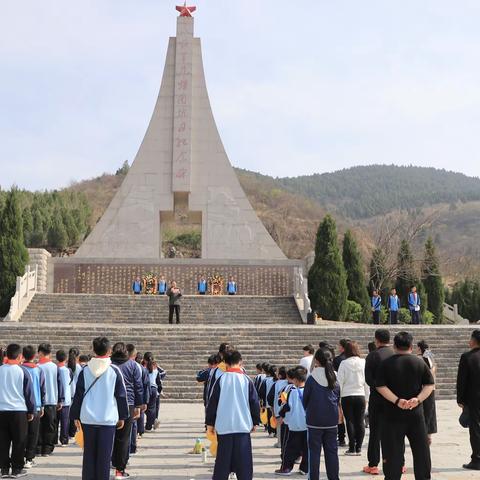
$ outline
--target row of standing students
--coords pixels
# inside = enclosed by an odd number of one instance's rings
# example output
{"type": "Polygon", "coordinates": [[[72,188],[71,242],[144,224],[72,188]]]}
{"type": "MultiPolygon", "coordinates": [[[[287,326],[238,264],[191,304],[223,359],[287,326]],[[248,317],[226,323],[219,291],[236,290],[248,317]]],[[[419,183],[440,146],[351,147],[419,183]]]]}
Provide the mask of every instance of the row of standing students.
{"type": "Polygon", "coordinates": [[[56,352],[57,364],[52,359],[52,350],[49,344],[41,344],[37,351],[31,346],[22,347],[14,343],[7,347],[5,360],[0,368],[0,465],[2,478],[19,478],[27,475],[27,469],[34,466],[36,455],[48,456],[52,455],[56,446],[66,446],[79,428],[83,431],[85,448],[82,475],[82,480],[109,480],[111,464],[115,469],[115,479],[129,478],[129,474],[125,470],[130,454],[136,451],[136,427],[141,431],[154,429],[158,417],[159,399],[162,388],[162,381],[166,374],[156,363],[151,353],[146,353],[141,365],[135,358],[137,352],[132,344],[117,343],[111,350],[109,340],[101,336],[93,341],[94,358],[80,356],[77,348],[70,349],[68,364],[66,354],[62,349],[56,352]],[[34,361],[38,351],[38,362],[34,361]]]}

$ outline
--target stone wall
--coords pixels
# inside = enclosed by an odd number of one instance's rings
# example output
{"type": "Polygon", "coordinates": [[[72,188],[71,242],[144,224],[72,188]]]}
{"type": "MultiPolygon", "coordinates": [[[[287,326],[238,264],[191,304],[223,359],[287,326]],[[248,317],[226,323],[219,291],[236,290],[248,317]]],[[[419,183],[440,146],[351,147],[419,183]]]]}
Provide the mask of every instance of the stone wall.
{"type": "Polygon", "coordinates": [[[44,294],[47,290],[47,269],[48,261],[51,255],[47,250],[40,248],[29,248],[28,251],[30,260],[29,263],[30,267],[34,269],[38,265],[38,272],[37,291],[44,294]]]}
{"type": "Polygon", "coordinates": [[[53,264],[53,293],[114,294],[127,294],[131,292],[131,286],[135,277],[151,273],[159,277],[163,274],[168,282],[175,279],[186,295],[195,294],[198,280],[201,275],[205,275],[207,279],[215,275],[220,275],[227,282],[229,275],[233,276],[238,286],[238,295],[264,295],[289,296],[294,294],[294,269],[300,263],[295,261],[249,262],[236,262],[232,261],[216,262],[192,259],[186,260],[166,260],[159,262],[144,262],[140,263],[99,261],[89,261],[77,262],[75,258],[65,261],[55,258],[53,264]]]}

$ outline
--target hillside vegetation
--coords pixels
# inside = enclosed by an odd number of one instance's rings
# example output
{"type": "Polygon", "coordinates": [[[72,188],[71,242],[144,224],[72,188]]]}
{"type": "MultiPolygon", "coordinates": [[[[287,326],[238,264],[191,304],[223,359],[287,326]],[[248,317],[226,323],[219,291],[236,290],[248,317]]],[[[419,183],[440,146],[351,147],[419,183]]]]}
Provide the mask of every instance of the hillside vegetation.
{"type": "Polygon", "coordinates": [[[353,219],[366,218],[387,213],[395,209],[408,210],[430,206],[442,203],[453,204],[480,200],[480,179],[453,172],[431,168],[408,166],[379,165],[360,166],[329,173],[278,179],[278,183],[290,191],[307,196],[325,206],[332,206],[346,216],[353,219]]]}
{"type": "MultiPolygon", "coordinates": [[[[400,237],[415,225],[422,225],[412,242],[413,248],[421,249],[427,237],[432,236],[438,248],[443,273],[449,282],[478,274],[480,269],[480,180],[460,174],[430,168],[383,166],[375,165],[348,169],[332,173],[291,178],[275,178],[236,168],[239,180],[253,207],[269,232],[289,258],[302,258],[313,251],[318,224],[328,212],[336,219],[339,236],[351,229],[357,240],[367,268],[371,254],[387,227],[391,228],[392,222],[397,222],[397,233],[400,237]]],[[[45,246],[56,253],[60,251],[73,252],[100,218],[124,179],[129,167],[125,165],[114,174],[105,174],[97,178],[76,182],[59,192],[21,192],[21,205],[27,219],[25,237],[29,246],[45,246]],[[77,226],[72,231],[72,217],[77,226]],[[62,233],[62,223],[68,235],[62,233]]],[[[0,207],[5,195],[0,190],[0,207]]]]}

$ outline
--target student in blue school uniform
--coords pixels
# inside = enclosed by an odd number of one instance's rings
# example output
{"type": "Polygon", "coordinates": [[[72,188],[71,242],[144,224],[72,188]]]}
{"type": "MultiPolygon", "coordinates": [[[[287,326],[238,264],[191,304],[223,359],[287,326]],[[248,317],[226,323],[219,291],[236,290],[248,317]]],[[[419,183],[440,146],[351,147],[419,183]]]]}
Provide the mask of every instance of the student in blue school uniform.
{"type": "MultiPolygon", "coordinates": [[[[72,401],[75,393],[76,384],[82,368],[80,364],[80,350],[76,347],[69,348],[67,366],[71,372],[70,383],[71,396],[72,401]]],[[[74,423],[72,419],[69,419],[69,438],[73,438],[76,432],[76,428],[74,423]]]]}
{"type": "Polygon", "coordinates": [[[227,369],[215,383],[207,405],[206,414],[207,431],[217,433],[218,447],[212,480],[228,480],[230,473],[234,472],[239,480],[253,480],[253,466],[251,436],[260,422],[260,409],[258,396],[252,381],[246,374],[242,366],[242,357],[239,351],[233,350],[225,353],[225,361],[227,365],[227,369]]]}
{"type": "Polygon", "coordinates": [[[305,385],[303,399],[303,404],[305,409],[308,432],[309,480],[319,480],[320,460],[321,453],[323,449],[328,480],[339,480],[339,466],[337,436],[337,427],[339,416],[340,388],[336,380],[336,376],[333,365],[333,357],[330,351],[326,349],[320,349],[315,353],[314,362],[314,368],[305,385]]]}
{"type": "Polygon", "coordinates": [[[48,456],[52,454],[54,450],[56,442],[58,425],[57,422],[57,413],[62,407],[65,397],[63,384],[61,380],[60,370],[51,358],[52,348],[50,344],[43,343],[38,346],[39,368],[43,371],[45,378],[45,390],[44,413],[40,421],[40,426],[39,439],[37,449],[37,454],[44,456],[48,456]]]}
{"type": "Polygon", "coordinates": [[[259,393],[259,397],[261,406],[267,409],[267,431],[270,437],[276,436],[276,429],[272,428],[271,423],[271,419],[273,415],[273,406],[268,400],[270,392],[274,389],[274,386],[277,380],[277,368],[273,365],[269,365],[265,378],[260,386],[259,393]]]}
{"type": "Polygon", "coordinates": [[[163,380],[166,375],[166,371],[160,368],[154,358],[153,354],[147,351],[144,355],[144,365],[148,371],[150,390],[150,396],[146,412],[146,419],[145,430],[150,431],[157,428],[159,423],[158,419],[160,403],[160,398],[163,388],[163,380]]]}
{"type": "Polygon", "coordinates": [[[142,383],[144,391],[144,395],[145,407],[140,410],[140,416],[137,420],[137,433],[139,437],[142,437],[145,432],[145,413],[147,409],[150,397],[150,382],[149,378],[148,371],[142,363],[143,361],[143,356],[141,353],[137,352],[135,359],[135,361],[141,370],[142,374],[142,383]]]}
{"type": "Polygon", "coordinates": [[[206,279],[205,276],[202,275],[198,281],[197,286],[197,293],[200,295],[206,295],[207,293],[208,288],[208,284],[206,279]]]}
{"type": "Polygon", "coordinates": [[[25,450],[25,468],[28,469],[34,466],[40,426],[40,420],[43,413],[43,408],[45,397],[45,377],[43,372],[35,362],[36,351],[33,346],[25,346],[23,349],[23,357],[24,361],[22,367],[27,371],[31,378],[35,401],[35,408],[34,417],[32,421],[28,423],[28,432],[25,450]]]}
{"type": "Polygon", "coordinates": [[[115,480],[120,480],[124,478],[128,478],[129,474],[125,471],[127,466],[130,454],[131,434],[133,422],[140,416],[140,410],[143,404],[143,388],[141,379],[141,375],[134,360],[130,359],[125,343],[121,342],[114,343],[112,351],[111,360],[113,365],[117,366],[121,373],[126,387],[127,397],[130,413],[122,429],[115,432],[115,436],[112,454],[112,464],[115,468],[115,480]]]}
{"type": "Polygon", "coordinates": [[[143,287],[140,277],[136,277],[132,284],[132,290],[135,295],[138,295],[142,293],[143,287]]]}
{"type": "Polygon", "coordinates": [[[233,276],[230,276],[228,281],[226,290],[228,295],[236,295],[237,293],[237,284],[234,279],[233,276]]]}
{"type": "Polygon", "coordinates": [[[217,366],[213,371],[208,382],[207,391],[207,404],[211,394],[214,386],[216,382],[223,374],[227,369],[227,365],[225,361],[226,355],[230,352],[234,350],[234,346],[230,344],[225,342],[220,344],[218,354],[220,360],[217,366]]]}
{"type": "Polygon", "coordinates": [[[26,475],[24,468],[24,458],[28,432],[28,423],[34,419],[35,407],[35,399],[31,377],[20,365],[22,360],[22,350],[19,344],[9,344],[6,350],[6,359],[0,367],[0,468],[2,478],[19,478],[26,475]]]}
{"type": "Polygon", "coordinates": [[[400,308],[400,300],[396,292],[396,288],[392,288],[392,289],[388,298],[387,309],[388,307],[389,315],[389,323],[393,325],[398,323],[398,312],[400,308]]]}
{"type": "Polygon", "coordinates": [[[421,300],[417,290],[416,286],[412,286],[408,298],[408,305],[411,315],[411,324],[413,325],[421,323],[420,311],[421,307],[421,300]]]}
{"type": "Polygon", "coordinates": [[[281,456],[280,454],[283,463],[286,442],[288,435],[289,430],[287,422],[289,420],[280,416],[280,412],[285,404],[286,404],[289,392],[294,386],[293,382],[295,374],[295,368],[290,368],[292,369],[287,370],[286,375],[287,384],[280,392],[279,397],[277,401],[278,407],[277,412],[277,426],[280,426],[280,440],[281,456]]]}
{"type": "Polygon", "coordinates": [[[264,372],[263,365],[265,364],[261,363],[257,363],[256,367],[256,371],[257,373],[253,381],[258,394],[260,386],[263,380],[265,379],[266,375],[264,372]]]}
{"type": "Polygon", "coordinates": [[[167,283],[165,277],[162,275],[161,275],[157,285],[157,291],[159,295],[166,295],[167,289],[167,283]]]}
{"type": "Polygon", "coordinates": [[[373,290],[371,301],[372,316],[373,320],[373,324],[379,324],[380,322],[380,318],[382,299],[377,290],[373,290]]]}
{"type": "Polygon", "coordinates": [[[279,417],[280,419],[279,413],[280,403],[279,405],[280,395],[288,385],[287,374],[286,368],[283,366],[278,369],[277,379],[273,387],[270,391],[267,398],[269,405],[272,405],[272,411],[273,415],[277,420],[276,434],[277,438],[277,442],[275,445],[276,448],[281,448],[282,441],[281,434],[281,425],[278,421],[279,417]]]}
{"type": "MultiPolygon", "coordinates": [[[[148,404],[150,392],[150,386],[148,374],[146,370],[137,360],[138,353],[134,344],[127,344],[126,347],[130,360],[134,361],[136,366],[140,373],[143,391],[143,401],[138,419],[132,421],[132,427],[130,445],[130,455],[135,455],[137,452],[137,436],[139,433],[139,423],[145,419],[145,413],[148,404]]],[[[144,428],[140,430],[144,433],[144,428]]]]}
{"type": "Polygon", "coordinates": [[[120,370],[111,363],[110,356],[111,352],[110,343],[106,337],[99,337],[93,340],[93,350],[95,355],[88,363],[79,376],[71,409],[71,415],[77,427],[83,429],[84,441],[82,480],[109,480],[110,476],[111,454],[116,431],[123,429],[125,421],[130,415],[125,384],[120,370]]]}
{"type": "Polygon", "coordinates": [[[208,358],[207,363],[207,368],[200,370],[197,374],[196,379],[198,383],[204,383],[203,396],[203,401],[205,407],[207,403],[208,388],[209,382],[214,371],[217,367],[220,362],[220,358],[218,354],[213,354],[208,358]]]}
{"type": "Polygon", "coordinates": [[[57,412],[57,418],[60,429],[60,434],[59,438],[61,446],[66,446],[69,441],[69,417],[72,398],[71,391],[71,371],[66,365],[67,355],[64,350],[58,350],[56,353],[57,365],[64,394],[64,400],[61,407],[57,412]]]}
{"type": "Polygon", "coordinates": [[[307,431],[306,416],[303,404],[304,387],[307,377],[307,370],[303,367],[297,366],[292,373],[293,387],[289,389],[285,404],[281,408],[279,413],[281,418],[280,421],[284,418],[287,423],[289,430],[286,436],[281,468],[275,471],[275,474],[281,476],[291,476],[295,463],[300,456],[301,460],[299,467],[299,473],[303,475],[307,475],[309,470],[308,461],[307,431]]]}

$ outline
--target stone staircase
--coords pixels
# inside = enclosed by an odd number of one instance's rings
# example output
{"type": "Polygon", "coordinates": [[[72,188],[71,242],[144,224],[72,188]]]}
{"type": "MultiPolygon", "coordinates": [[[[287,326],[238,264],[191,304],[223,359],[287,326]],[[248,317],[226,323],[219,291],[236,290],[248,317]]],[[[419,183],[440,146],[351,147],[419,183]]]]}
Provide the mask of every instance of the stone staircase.
{"type": "MultiPolygon", "coordinates": [[[[144,324],[168,324],[168,298],[164,296],[136,295],[94,295],[72,294],[36,294],[21,318],[21,322],[73,323],[144,324]]],[[[301,318],[293,297],[262,296],[197,296],[183,296],[181,310],[181,322],[187,324],[276,324],[301,324],[301,318]]]]}
{"type": "MultiPolygon", "coordinates": [[[[116,315],[110,315],[111,322],[97,315],[97,321],[87,316],[83,322],[78,321],[78,312],[57,313],[51,318],[43,312],[44,317],[33,320],[33,311],[42,299],[38,296],[20,323],[0,323],[0,344],[14,341],[23,345],[28,343],[35,344],[44,341],[51,342],[55,349],[79,346],[82,352],[90,352],[91,340],[97,335],[107,335],[112,342],[119,341],[133,342],[141,352],[152,351],[161,365],[168,373],[165,383],[165,392],[168,396],[167,401],[196,402],[201,400],[202,387],[195,383],[195,373],[204,366],[209,355],[215,352],[221,342],[230,341],[243,353],[245,365],[249,373],[254,374],[255,364],[260,361],[268,361],[279,365],[294,366],[300,358],[303,346],[309,342],[317,346],[322,339],[336,345],[339,338],[348,337],[359,341],[365,353],[367,343],[372,340],[375,327],[330,322],[323,325],[301,325],[292,320],[291,324],[262,324],[261,319],[265,312],[257,312],[260,316],[249,319],[249,323],[241,323],[245,317],[239,310],[237,317],[242,320],[226,322],[222,325],[212,324],[170,326],[147,323],[140,317],[129,323],[118,321],[116,315]],[[71,321],[74,313],[76,322],[71,321]]],[[[456,326],[416,326],[407,328],[412,331],[417,341],[423,339],[430,343],[438,364],[437,383],[437,395],[442,398],[452,398],[455,393],[455,383],[458,360],[461,353],[466,350],[472,327],[456,326]]]]}

